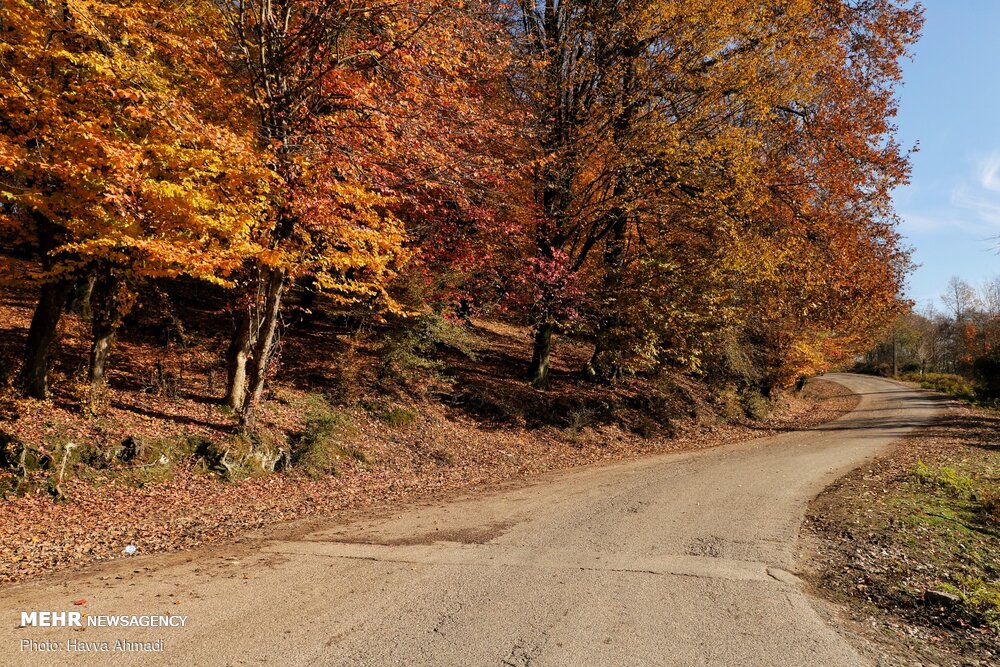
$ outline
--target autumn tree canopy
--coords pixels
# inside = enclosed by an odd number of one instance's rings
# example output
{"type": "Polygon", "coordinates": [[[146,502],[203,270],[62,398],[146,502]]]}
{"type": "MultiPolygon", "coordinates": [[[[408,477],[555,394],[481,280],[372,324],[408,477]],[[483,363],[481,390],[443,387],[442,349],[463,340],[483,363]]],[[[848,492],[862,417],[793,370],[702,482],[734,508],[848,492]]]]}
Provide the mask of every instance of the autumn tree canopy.
{"type": "Polygon", "coordinates": [[[322,296],[327,308],[404,320],[426,312],[463,319],[476,312],[529,325],[533,338],[528,380],[542,390],[550,381],[550,355],[559,334],[591,341],[594,353],[580,372],[599,383],[669,367],[754,386],[766,393],[864,348],[899,308],[897,296],[910,263],[896,231],[891,193],[908,175],[908,155],[893,137],[899,65],[921,28],[921,8],[893,0],[667,1],[443,0],[385,3],[345,0],[252,0],[240,3],[91,0],[10,0],[0,16],[0,232],[5,252],[33,260],[30,275],[3,274],[5,282],[36,286],[38,297],[20,376],[27,394],[45,397],[49,351],[71,293],[83,294],[92,314],[91,387],[100,390],[113,341],[147,281],[191,277],[223,288],[235,324],[226,354],[226,402],[251,430],[272,374],[289,291],[322,296]]]}
{"type": "MultiPolygon", "coordinates": [[[[588,374],[607,381],[630,369],[671,359],[696,367],[706,355],[706,333],[750,326],[738,322],[762,303],[729,288],[769,280],[783,281],[787,305],[801,317],[828,301],[827,314],[857,304],[859,293],[869,297],[864,312],[877,320],[890,309],[907,263],[895,237],[888,193],[906,177],[907,161],[893,140],[894,86],[899,77],[899,63],[920,24],[920,13],[893,3],[780,2],[765,6],[752,2],[522,2],[512,9],[517,58],[515,82],[532,118],[529,166],[535,186],[535,264],[545,265],[553,283],[538,299],[531,379],[538,387],[546,384],[552,332],[574,326],[566,315],[579,316],[596,343],[588,374]],[[563,301],[553,293],[566,288],[589,296],[567,311],[546,305],[563,301]],[[817,287],[805,309],[789,302],[803,296],[798,277],[817,287]],[[858,269],[871,263],[862,280],[841,273],[841,264],[858,269]],[[819,243],[843,244],[837,252],[822,252],[819,243]],[[786,241],[809,237],[796,248],[786,241]]],[[[780,308],[765,310],[758,330],[774,326],[785,334],[794,323],[780,316],[780,308]]],[[[768,339],[769,353],[784,360],[795,345],[768,339]]],[[[803,327],[827,335],[833,322],[812,318],[803,327]]]]}
{"type": "Polygon", "coordinates": [[[120,2],[15,2],[5,3],[0,14],[0,57],[6,74],[0,82],[0,196],[3,202],[0,229],[10,243],[33,249],[42,259],[36,274],[4,277],[8,280],[33,280],[43,287],[32,329],[24,372],[28,393],[45,395],[45,351],[72,283],[83,278],[94,282],[94,338],[90,376],[95,385],[102,380],[104,362],[116,330],[135,297],[136,282],[153,277],[188,275],[221,284],[230,284],[235,271],[255,248],[251,232],[265,211],[261,197],[271,177],[266,165],[251,149],[253,138],[245,129],[247,107],[228,88],[212,66],[213,30],[222,27],[209,6],[196,3],[120,2]],[[217,100],[230,97],[229,107],[222,109],[217,100]]]}

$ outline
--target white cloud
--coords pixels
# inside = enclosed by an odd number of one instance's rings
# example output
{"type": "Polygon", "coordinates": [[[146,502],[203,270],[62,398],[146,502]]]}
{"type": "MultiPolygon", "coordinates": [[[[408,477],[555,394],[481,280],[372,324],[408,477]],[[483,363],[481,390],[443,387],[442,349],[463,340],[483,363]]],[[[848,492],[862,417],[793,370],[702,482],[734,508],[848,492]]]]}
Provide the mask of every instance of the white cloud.
{"type": "Polygon", "coordinates": [[[898,211],[901,220],[900,231],[906,234],[916,234],[946,231],[959,231],[972,234],[991,235],[996,233],[995,231],[985,230],[983,226],[969,220],[967,216],[962,216],[958,211],[945,209],[945,210],[918,213],[905,211],[898,211]]]}
{"type": "Polygon", "coordinates": [[[979,182],[982,188],[995,193],[1000,193],[1000,151],[995,151],[989,156],[980,162],[978,171],[979,175],[979,182]]]}
{"type": "Polygon", "coordinates": [[[900,215],[903,220],[902,228],[903,232],[924,233],[951,230],[993,238],[1000,232],[1000,149],[977,161],[974,171],[962,182],[952,188],[947,204],[939,208],[917,212],[900,211],[900,215]]]}
{"type": "Polygon", "coordinates": [[[961,184],[954,189],[951,194],[951,202],[954,207],[973,214],[974,220],[989,226],[1000,227],[1000,197],[997,192],[985,187],[975,189],[966,184],[961,184]]]}

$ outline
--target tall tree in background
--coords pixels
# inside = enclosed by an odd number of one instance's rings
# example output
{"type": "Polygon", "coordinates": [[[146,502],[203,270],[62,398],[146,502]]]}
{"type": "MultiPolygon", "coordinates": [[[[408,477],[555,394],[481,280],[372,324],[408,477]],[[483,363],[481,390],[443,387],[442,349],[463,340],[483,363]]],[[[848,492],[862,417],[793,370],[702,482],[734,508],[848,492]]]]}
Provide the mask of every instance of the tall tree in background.
{"type": "MultiPolygon", "coordinates": [[[[594,307],[597,348],[589,368],[600,379],[612,379],[620,372],[622,348],[614,339],[627,306],[620,298],[619,284],[629,262],[645,258],[659,222],[697,219],[694,225],[725,226],[751,203],[758,170],[762,127],[780,103],[809,96],[828,41],[817,25],[826,16],[815,2],[789,1],[763,7],[753,2],[720,3],[703,1],[637,3],[639,2],[519,2],[514,22],[521,48],[514,83],[533,112],[534,170],[537,209],[536,256],[531,261],[550,267],[547,274],[573,278],[553,281],[553,286],[573,285],[596,273],[602,276],[600,286],[586,285],[600,296],[594,307]],[[593,250],[603,250],[601,267],[588,266],[593,250]],[[677,213],[687,205],[690,215],[677,213]]],[[[552,334],[560,322],[545,307],[535,318],[535,339],[529,376],[536,387],[546,385],[552,334]]]]}
{"type": "Polygon", "coordinates": [[[761,7],[758,3],[728,3],[623,3],[621,24],[615,34],[618,57],[604,101],[611,111],[607,158],[614,178],[606,191],[610,205],[604,215],[603,252],[598,270],[603,274],[595,326],[595,350],[588,369],[593,378],[612,381],[637,360],[684,356],[696,364],[692,349],[668,351],[679,340],[701,337],[683,324],[703,320],[709,309],[717,315],[722,311],[712,305],[725,290],[725,248],[732,239],[738,221],[759,204],[761,185],[758,150],[763,127],[785,101],[814,95],[810,81],[821,64],[826,43],[815,27],[825,18],[812,3],[790,2],[761,7]],[[670,322],[671,330],[642,329],[642,321],[670,322]],[[671,267],[669,281],[658,280],[652,266],[671,267]],[[718,264],[711,273],[698,265],[706,253],[718,264]],[[699,303],[684,296],[693,290],[707,297],[699,303]],[[688,267],[688,280],[705,282],[686,285],[678,281],[688,267]],[[675,298],[664,287],[673,281],[675,298]],[[806,34],[814,39],[804,48],[806,34]],[[638,307],[642,314],[627,312],[638,307]]]}
{"type": "Polygon", "coordinates": [[[529,131],[532,143],[529,155],[537,217],[533,257],[528,257],[532,289],[536,296],[532,307],[533,353],[528,379],[539,388],[548,383],[552,336],[565,314],[562,291],[569,290],[573,297],[573,274],[580,268],[566,248],[579,244],[590,245],[581,215],[583,201],[576,185],[593,148],[591,139],[598,123],[590,114],[599,96],[602,54],[594,38],[600,22],[608,17],[614,3],[593,3],[574,0],[558,1],[521,0],[507,7],[517,53],[511,80],[526,107],[531,113],[529,131]]]}
{"type": "Polygon", "coordinates": [[[956,322],[961,323],[965,321],[978,304],[978,297],[974,288],[967,282],[954,275],[949,281],[946,289],[942,297],[942,301],[956,322]]]}
{"type": "Polygon", "coordinates": [[[760,210],[742,230],[744,286],[738,306],[744,317],[743,331],[761,359],[763,389],[786,384],[799,374],[819,370],[828,358],[847,357],[864,349],[865,343],[903,308],[897,299],[910,264],[907,250],[901,246],[891,199],[892,190],[908,179],[909,161],[894,139],[895,89],[901,77],[899,60],[906,55],[922,24],[922,12],[887,0],[860,4],[826,3],[827,19],[817,26],[834,38],[826,64],[816,74],[817,97],[808,102],[794,102],[781,109],[770,127],[764,147],[769,190],[760,210]]]}

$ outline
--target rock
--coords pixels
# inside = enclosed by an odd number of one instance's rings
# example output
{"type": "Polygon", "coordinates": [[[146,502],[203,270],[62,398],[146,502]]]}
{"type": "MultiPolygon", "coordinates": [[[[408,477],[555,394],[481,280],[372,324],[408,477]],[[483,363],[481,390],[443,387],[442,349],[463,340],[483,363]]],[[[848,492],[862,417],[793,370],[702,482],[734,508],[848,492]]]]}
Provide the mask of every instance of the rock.
{"type": "Polygon", "coordinates": [[[124,462],[130,462],[136,459],[140,452],[142,444],[130,435],[123,440],[117,450],[117,458],[124,462]]]}
{"type": "Polygon", "coordinates": [[[924,600],[926,604],[941,607],[953,607],[961,601],[961,596],[952,593],[941,591],[929,590],[924,593],[924,600]]]}

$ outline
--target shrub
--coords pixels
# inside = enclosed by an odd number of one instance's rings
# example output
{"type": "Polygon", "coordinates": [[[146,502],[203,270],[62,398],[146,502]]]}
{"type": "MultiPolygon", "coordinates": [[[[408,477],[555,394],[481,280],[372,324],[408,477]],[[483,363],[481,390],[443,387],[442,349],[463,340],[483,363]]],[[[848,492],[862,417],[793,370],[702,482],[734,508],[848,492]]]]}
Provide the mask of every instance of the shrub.
{"type": "Polygon", "coordinates": [[[959,585],[956,589],[962,600],[962,607],[966,615],[976,622],[982,623],[1000,632],[1000,581],[989,581],[976,577],[963,577],[958,581],[959,585]]]}
{"type": "Polygon", "coordinates": [[[443,363],[433,358],[434,352],[440,347],[448,348],[461,354],[470,359],[475,360],[479,341],[464,324],[450,320],[436,313],[428,312],[404,322],[404,326],[397,329],[386,340],[381,352],[382,362],[379,371],[380,380],[392,379],[402,381],[414,379],[423,372],[438,376],[443,368],[443,363]]]}
{"type": "Polygon", "coordinates": [[[742,398],[743,405],[746,415],[753,420],[762,420],[766,418],[771,411],[772,403],[760,393],[755,391],[746,391],[742,398]]]}
{"type": "Polygon", "coordinates": [[[727,388],[717,393],[716,399],[723,417],[727,422],[737,422],[742,420],[745,416],[745,409],[741,401],[738,393],[732,388],[727,388]]]}
{"type": "Polygon", "coordinates": [[[972,479],[959,473],[955,468],[946,466],[935,470],[919,460],[912,470],[912,476],[920,483],[930,485],[943,490],[950,494],[959,498],[969,498],[975,493],[975,484],[972,479]]]}
{"type": "Polygon", "coordinates": [[[919,382],[924,389],[934,390],[949,394],[961,399],[972,401],[977,399],[979,393],[975,385],[969,380],[959,375],[938,373],[928,373],[921,375],[917,373],[908,373],[900,376],[904,381],[919,382]]]}
{"type": "Polygon", "coordinates": [[[292,450],[291,463],[302,468],[309,475],[336,474],[337,464],[345,458],[352,458],[362,462],[367,462],[367,457],[362,451],[347,444],[346,440],[355,433],[350,415],[345,412],[333,409],[322,396],[312,395],[303,400],[304,414],[304,426],[292,450]]]}
{"type": "Polygon", "coordinates": [[[715,396],[715,401],[724,420],[728,422],[740,422],[747,418],[758,421],[767,418],[774,404],[758,390],[747,388],[740,391],[732,387],[728,387],[717,392],[715,396]]]}
{"type": "Polygon", "coordinates": [[[1000,485],[994,484],[989,485],[985,485],[976,492],[976,499],[987,519],[995,523],[1000,524],[1000,485]]]}

